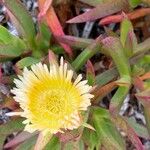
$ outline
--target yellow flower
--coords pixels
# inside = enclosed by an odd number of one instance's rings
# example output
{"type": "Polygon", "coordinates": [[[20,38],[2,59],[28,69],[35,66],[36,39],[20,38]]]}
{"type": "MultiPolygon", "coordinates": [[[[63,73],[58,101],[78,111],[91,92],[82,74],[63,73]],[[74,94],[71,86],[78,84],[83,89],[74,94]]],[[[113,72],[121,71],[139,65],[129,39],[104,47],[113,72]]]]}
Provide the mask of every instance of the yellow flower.
{"type": "Polygon", "coordinates": [[[77,128],[82,124],[82,120],[80,116],[81,111],[85,111],[90,104],[90,99],[94,96],[89,93],[91,86],[88,85],[86,80],[81,81],[82,77],[80,74],[73,83],[73,71],[67,69],[67,64],[65,64],[62,57],[60,61],[60,66],[52,63],[48,69],[47,65],[39,63],[35,65],[31,66],[31,71],[25,68],[23,72],[23,76],[17,76],[20,78],[14,80],[15,85],[16,83],[16,88],[13,88],[12,92],[15,96],[14,97],[15,101],[19,102],[20,106],[23,110],[23,112],[15,112],[11,114],[16,115],[20,115],[27,119],[22,123],[26,124],[25,130],[29,132],[34,132],[35,130],[42,131],[47,131],[53,133],[62,132],[67,129],[72,130],[77,128]]]}

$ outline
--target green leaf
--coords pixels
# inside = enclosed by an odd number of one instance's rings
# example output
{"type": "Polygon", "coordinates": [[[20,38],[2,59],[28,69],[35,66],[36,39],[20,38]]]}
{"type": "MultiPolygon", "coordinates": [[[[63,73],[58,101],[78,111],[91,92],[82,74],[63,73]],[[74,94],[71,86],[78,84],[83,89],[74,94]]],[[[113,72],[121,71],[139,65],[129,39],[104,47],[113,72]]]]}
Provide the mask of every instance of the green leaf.
{"type": "Polygon", "coordinates": [[[135,147],[135,149],[140,150],[144,150],[143,144],[142,143],[137,135],[133,129],[128,123],[125,118],[121,116],[116,114],[115,118],[114,115],[113,116],[111,112],[111,119],[113,123],[117,126],[117,128],[121,129],[121,131],[123,131],[128,137],[128,138],[132,143],[135,147]]]}
{"type": "Polygon", "coordinates": [[[50,46],[51,33],[47,26],[43,23],[40,23],[39,26],[39,32],[36,37],[36,44],[39,51],[45,51],[43,52],[47,53],[50,46]]]}
{"type": "Polygon", "coordinates": [[[5,135],[13,133],[11,132],[16,132],[22,130],[24,127],[25,126],[21,123],[25,120],[21,118],[16,118],[18,119],[13,119],[7,123],[5,124],[0,125],[0,135],[5,135]]]}
{"type": "Polygon", "coordinates": [[[53,150],[60,150],[61,148],[61,146],[58,138],[54,136],[53,136],[50,141],[46,146],[44,149],[45,150],[51,150],[49,149],[53,148],[53,150]]]}
{"type": "Polygon", "coordinates": [[[150,64],[150,55],[145,55],[143,58],[143,64],[147,64],[146,63],[150,64]]]}
{"type": "Polygon", "coordinates": [[[31,48],[35,48],[34,37],[35,39],[36,32],[35,34],[35,29],[34,24],[32,18],[29,14],[27,10],[25,8],[21,3],[19,0],[4,0],[4,4],[6,7],[8,11],[7,11],[9,15],[9,16],[14,24],[18,32],[28,41],[31,48]]]}
{"type": "Polygon", "coordinates": [[[129,3],[132,8],[134,8],[140,4],[141,2],[141,0],[129,0],[129,3]]]}
{"type": "Polygon", "coordinates": [[[142,58],[137,62],[139,63],[136,63],[138,67],[140,67],[146,71],[146,70],[149,71],[150,69],[150,55],[144,55],[146,56],[142,56],[144,57],[142,58]]]}
{"type": "Polygon", "coordinates": [[[0,55],[1,61],[5,59],[9,59],[19,56],[27,50],[27,48],[24,42],[24,41],[17,37],[11,34],[10,34],[8,30],[2,26],[0,26],[0,55]]]}
{"type": "Polygon", "coordinates": [[[128,61],[128,59],[125,54],[124,51],[123,47],[120,40],[118,38],[114,37],[110,37],[112,36],[106,38],[102,41],[106,50],[112,58],[116,66],[121,78],[123,78],[125,76],[130,76],[130,74],[131,70],[130,65],[128,61]]]}
{"type": "Polygon", "coordinates": [[[59,55],[60,54],[64,54],[64,50],[61,46],[57,45],[54,45],[49,48],[54,52],[54,53],[59,55]]]}
{"type": "Polygon", "coordinates": [[[23,67],[28,67],[39,62],[40,60],[36,58],[32,57],[26,57],[17,62],[16,66],[17,64],[17,68],[18,67],[21,69],[25,68],[23,67]]]}
{"type": "Polygon", "coordinates": [[[76,150],[74,149],[79,150],[84,150],[85,149],[84,146],[83,140],[78,140],[80,141],[77,141],[73,142],[75,141],[68,142],[65,144],[64,149],[65,150],[76,150]]]}
{"type": "Polygon", "coordinates": [[[0,138],[1,136],[0,141],[0,149],[4,149],[2,148],[5,140],[8,135],[14,133],[12,132],[17,132],[23,129],[24,127],[24,125],[22,123],[23,119],[21,118],[17,118],[19,119],[14,119],[5,124],[0,125],[0,138]]]}
{"type": "Polygon", "coordinates": [[[83,133],[83,137],[82,137],[85,143],[89,148],[91,150],[95,150],[96,147],[98,149],[96,150],[100,149],[101,145],[101,138],[97,136],[99,135],[96,134],[96,132],[90,130],[86,128],[85,128],[83,133]]]}
{"type": "Polygon", "coordinates": [[[13,35],[4,27],[0,25],[0,44],[9,44],[10,43],[16,45],[20,48],[20,46],[25,47],[26,47],[24,41],[18,37],[13,35]]]}
{"type": "Polygon", "coordinates": [[[2,43],[6,44],[10,42],[13,38],[13,35],[10,34],[8,30],[4,27],[0,25],[0,43],[2,43]]]}
{"type": "Polygon", "coordinates": [[[93,74],[89,73],[87,73],[86,78],[88,80],[88,84],[92,86],[94,85],[95,81],[95,76],[93,74]]]}
{"type": "Polygon", "coordinates": [[[150,137],[147,129],[145,128],[147,127],[143,127],[145,126],[138,124],[140,123],[137,123],[134,117],[132,119],[132,117],[128,119],[127,120],[127,121],[129,124],[134,130],[138,136],[144,138],[149,139],[150,137]]]}
{"type": "Polygon", "coordinates": [[[47,25],[43,23],[41,23],[39,27],[41,35],[42,35],[42,37],[48,41],[50,40],[52,34],[51,33],[47,25]]]}
{"type": "Polygon", "coordinates": [[[10,34],[8,30],[2,26],[0,26],[0,58],[9,58],[7,59],[19,56],[26,50],[27,50],[27,48],[23,40],[22,40],[15,36],[11,34],[10,34]]]}
{"type": "Polygon", "coordinates": [[[125,142],[121,136],[119,132],[113,124],[110,119],[110,117],[108,111],[104,109],[96,107],[92,107],[91,112],[91,117],[89,121],[91,122],[89,122],[96,130],[96,132],[92,131],[90,131],[87,129],[85,129],[83,137],[84,139],[87,135],[86,140],[87,138],[86,143],[88,143],[90,148],[93,150],[94,150],[94,147],[98,149],[101,144],[103,145],[106,150],[125,150],[125,142]]]}
{"type": "Polygon", "coordinates": [[[11,44],[1,45],[0,46],[0,56],[1,60],[0,61],[1,61],[4,59],[2,58],[7,59],[11,59],[19,56],[23,53],[25,49],[24,45],[22,45],[16,41],[16,44],[15,43],[13,44],[9,43],[11,44]],[[19,44],[17,45],[16,46],[17,43],[19,44]],[[19,45],[20,44],[20,47],[19,45]]]}
{"type": "Polygon", "coordinates": [[[3,148],[4,143],[7,136],[6,135],[2,135],[4,136],[1,136],[0,141],[0,149],[2,150],[3,148]]]}
{"type": "Polygon", "coordinates": [[[121,24],[121,35],[120,37],[122,45],[123,45],[124,51],[127,57],[131,57],[133,55],[133,51],[136,49],[137,45],[137,39],[135,34],[134,33],[132,23],[131,24],[130,20],[126,19],[124,19],[121,24]]]}
{"type": "Polygon", "coordinates": [[[36,142],[37,137],[35,136],[31,138],[26,140],[26,141],[21,144],[14,149],[16,150],[31,150],[35,144],[36,142]]]}
{"type": "Polygon", "coordinates": [[[126,42],[129,31],[133,29],[132,23],[127,19],[124,19],[121,24],[121,33],[120,37],[122,45],[123,45],[123,48],[125,46],[125,42],[126,42]]]}
{"type": "Polygon", "coordinates": [[[115,77],[116,79],[118,75],[119,75],[117,70],[115,69],[117,68],[112,68],[96,76],[96,82],[95,80],[96,84],[97,84],[101,86],[102,86],[113,80],[115,77]]]}

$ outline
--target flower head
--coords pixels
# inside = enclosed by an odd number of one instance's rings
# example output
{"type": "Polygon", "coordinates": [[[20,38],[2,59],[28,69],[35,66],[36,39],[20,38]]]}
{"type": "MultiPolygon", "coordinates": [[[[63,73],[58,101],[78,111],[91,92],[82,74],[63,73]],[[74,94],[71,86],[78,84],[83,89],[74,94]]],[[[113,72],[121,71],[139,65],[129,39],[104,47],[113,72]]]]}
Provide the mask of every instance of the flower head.
{"type": "MultiPolygon", "coordinates": [[[[52,133],[62,132],[62,130],[68,129],[70,130],[78,128],[81,124],[82,120],[80,116],[81,111],[85,111],[90,104],[90,99],[94,96],[89,93],[91,87],[87,84],[87,80],[81,81],[82,77],[80,74],[73,82],[73,71],[67,69],[67,64],[63,60],[61,57],[60,66],[54,64],[50,64],[49,70],[47,65],[39,63],[35,65],[31,66],[31,71],[25,68],[22,76],[19,76],[19,79],[15,79],[14,82],[17,86],[11,91],[15,95],[14,98],[19,103],[21,108],[22,108],[23,112],[19,112],[21,116],[27,119],[22,123],[26,124],[25,129],[26,131],[33,132],[36,130],[43,131],[48,131],[52,133]]],[[[14,113],[15,116],[19,113],[14,113]]]]}

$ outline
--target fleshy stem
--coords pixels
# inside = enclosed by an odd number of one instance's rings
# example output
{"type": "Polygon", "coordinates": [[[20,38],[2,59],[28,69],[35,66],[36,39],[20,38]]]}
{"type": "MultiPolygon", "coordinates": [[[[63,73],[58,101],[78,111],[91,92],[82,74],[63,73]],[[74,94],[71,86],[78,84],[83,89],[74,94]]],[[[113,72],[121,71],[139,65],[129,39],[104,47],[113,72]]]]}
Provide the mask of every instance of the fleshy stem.
{"type": "Polygon", "coordinates": [[[105,39],[104,38],[103,43],[106,48],[106,49],[112,58],[115,64],[120,76],[120,80],[117,81],[118,85],[121,85],[117,90],[113,97],[112,97],[110,105],[110,112],[112,112],[114,114],[118,114],[122,105],[123,101],[127,94],[130,88],[131,82],[130,71],[131,73],[130,65],[126,56],[124,53],[123,48],[119,39],[114,37],[109,37],[105,39]]]}
{"type": "Polygon", "coordinates": [[[144,114],[146,122],[146,125],[148,130],[149,136],[150,134],[150,116],[149,118],[150,114],[150,108],[148,102],[149,104],[149,96],[147,96],[147,93],[149,95],[149,86],[147,90],[147,87],[146,89],[144,85],[144,81],[142,81],[142,80],[137,78],[138,80],[137,84],[135,79],[134,86],[138,89],[138,93],[136,95],[137,99],[141,101],[143,106],[144,114]],[[148,90],[148,93],[145,92],[148,90]],[[142,93],[142,96],[139,95],[142,93]],[[138,86],[139,83],[140,86],[138,86]]]}
{"type": "Polygon", "coordinates": [[[83,51],[80,53],[80,54],[72,63],[73,68],[77,71],[85,64],[88,60],[89,59],[100,50],[101,44],[100,45],[101,37],[99,37],[95,40],[97,41],[95,42],[89,46],[83,51]]]}

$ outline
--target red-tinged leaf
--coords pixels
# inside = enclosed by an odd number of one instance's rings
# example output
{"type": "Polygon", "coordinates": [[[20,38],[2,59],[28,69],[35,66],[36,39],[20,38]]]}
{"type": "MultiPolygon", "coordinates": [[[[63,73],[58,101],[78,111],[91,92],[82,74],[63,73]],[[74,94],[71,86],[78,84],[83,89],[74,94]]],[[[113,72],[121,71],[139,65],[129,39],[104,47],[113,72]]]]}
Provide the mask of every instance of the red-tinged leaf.
{"type": "MultiPolygon", "coordinates": [[[[142,9],[138,9],[130,13],[127,13],[128,18],[131,20],[133,20],[144,16],[150,14],[150,8],[140,8],[142,9]]],[[[99,24],[102,25],[104,25],[112,23],[117,23],[122,21],[124,17],[123,16],[122,14],[118,14],[120,15],[115,15],[109,16],[105,18],[104,18],[101,20],[100,20],[99,24]]]]}
{"type": "Polygon", "coordinates": [[[113,122],[116,126],[124,131],[127,135],[130,140],[134,146],[135,146],[136,150],[144,150],[144,148],[142,144],[142,143],[137,135],[133,129],[123,117],[119,116],[114,117],[112,116],[111,118],[113,122]]]}
{"type": "Polygon", "coordinates": [[[45,0],[44,6],[43,7],[40,12],[38,16],[38,17],[40,20],[42,16],[43,18],[43,16],[47,14],[46,13],[51,6],[52,2],[52,0],[45,0]]]}
{"type": "Polygon", "coordinates": [[[23,129],[24,127],[24,125],[22,123],[23,119],[19,118],[16,118],[10,121],[5,124],[0,125],[0,138],[1,136],[0,141],[0,149],[3,149],[3,145],[6,137],[14,132],[17,132],[23,129]]]}
{"type": "Polygon", "coordinates": [[[78,130],[69,131],[65,131],[65,133],[59,133],[59,132],[55,135],[59,138],[60,142],[66,143],[72,140],[78,140],[80,138],[81,134],[80,130],[82,129],[80,128],[76,129],[78,130]]]}
{"type": "Polygon", "coordinates": [[[97,87],[93,92],[94,96],[93,103],[98,104],[100,100],[114,89],[118,86],[116,84],[113,80],[113,82],[111,82],[101,87],[97,87]]]}
{"type": "Polygon", "coordinates": [[[138,123],[136,121],[134,117],[129,117],[131,118],[126,118],[126,120],[129,124],[134,130],[138,136],[144,138],[148,140],[149,138],[150,140],[150,136],[146,127],[145,126],[138,123]]]}
{"type": "Polygon", "coordinates": [[[122,15],[124,18],[122,22],[121,21],[120,35],[120,39],[122,44],[125,49],[125,52],[128,57],[130,57],[130,56],[132,53],[133,48],[132,47],[134,46],[129,46],[133,44],[129,44],[132,42],[128,42],[133,40],[130,40],[131,38],[130,39],[131,35],[130,35],[132,31],[133,34],[133,28],[132,24],[128,19],[127,15],[123,13],[122,14],[122,15]],[[125,47],[131,47],[129,49],[128,51],[128,48],[125,47]],[[127,43],[127,46],[126,45],[127,43]]]}
{"type": "Polygon", "coordinates": [[[140,77],[138,77],[142,80],[150,79],[150,72],[148,72],[146,73],[140,77]]]}
{"type": "Polygon", "coordinates": [[[88,21],[90,21],[102,18],[112,14],[120,11],[126,9],[124,8],[128,8],[129,5],[127,1],[125,0],[112,0],[112,1],[105,3],[101,4],[94,8],[89,11],[85,12],[85,13],[75,17],[74,18],[67,21],[67,23],[80,23],[88,21]]]}
{"type": "Polygon", "coordinates": [[[134,86],[140,90],[141,91],[145,90],[144,89],[144,82],[138,77],[137,76],[134,80],[134,86]]]}
{"type": "Polygon", "coordinates": [[[95,72],[94,67],[91,61],[89,60],[88,59],[86,66],[86,77],[88,81],[89,86],[90,85],[94,85],[95,81],[95,72]]]}
{"type": "Polygon", "coordinates": [[[78,48],[85,48],[94,42],[94,40],[93,39],[89,39],[79,38],[78,37],[63,35],[65,36],[57,36],[57,39],[61,42],[73,47],[78,48]]]}
{"type": "MultiPolygon", "coordinates": [[[[4,108],[8,108],[12,110],[15,110],[19,108],[19,106],[17,102],[12,99],[12,97],[8,96],[10,97],[5,98],[4,101],[3,100],[0,106],[0,109],[4,108]]],[[[1,91],[0,90],[0,92],[1,92],[1,91]]]]}
{"type": "Polygon", "coordinates": [[[95,77],[95,72],[94,67],[91,61],[89,59],[87,62],[86,68],[87,66],[87,73],[93,74],[95,77]]]}
{"type": "Polygon", "coordinates": [[[137,94],[136,95],[137,99],[141,101],[144,106],[150,106],[150,89],[143,91],[137,94]]]}
{"type": "Polygon", "coordinates": [[[37,136],[34,136],[30,138],[25,141],[17,146],[16,148],[15,146],[15,150],[31,150],[32,149],[33,150],[33,146],[35,145],[37,138],[37,136]]]}
{"type": "Polygon", "coordinates": [[[106,25],[112,23],[117,23],[122,21],[123,20],[123,16],[120,14],[118,15],[112,15],[104,18],[100,20],[99,25],[106,25]]]}
{"type": "Polygon", "coordinates": [[[111,1],[113,0],[111,0],[78,0],[89,5],[97,7],[96,6],[99,4],[105,3],[111,1]]]}
{"type": "Polygon", "coordinates": [[[10,141],[4,145],[4,148],[10,148],[14,146],[19,144],[19,143],[23,142],[28,139],[37,134],[37,132],[32,133],[32,134],[28,132],[22,131],[24,132],[22,132],[19,134],[14,138],[10,141]]]}
{"type": "Polygon", "coordinates": [[[130,139],[132,143],[136,148],[136,150],[144,150],[144,148],[142,144],[142,143],[137,135],[134,130],[130,127],[128,129],[128,136],[130,139]]]}
{"type": "MultiPolygon", "coordinates": [[[[47,11],[46,15],[44,17],[48,25],[54,36],[61,36],[65,35],[64,33],[61,25],[55,12],[53,7],[50,7],[47,11]]],[[[74,55],[72,54],[72,50],[69,46],[58,41],[59,43],[69,55],[70,56],[74,55]]],[[[45,0],[38,0],[39,4],[40,11],[42,11],[43,8],[45,3],[45,0]]]]}
{"type": "Polygon", "coordinates": [[[53,51],[49,50],[48,55],[49,64],[50,63],[52,63],[58,65],[58,62],[56,56],[53,51]]]}

